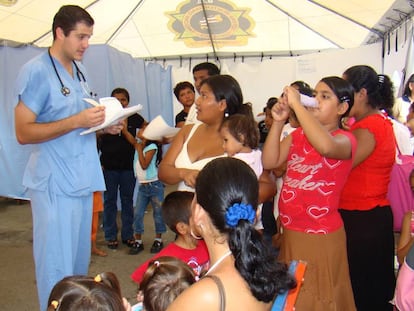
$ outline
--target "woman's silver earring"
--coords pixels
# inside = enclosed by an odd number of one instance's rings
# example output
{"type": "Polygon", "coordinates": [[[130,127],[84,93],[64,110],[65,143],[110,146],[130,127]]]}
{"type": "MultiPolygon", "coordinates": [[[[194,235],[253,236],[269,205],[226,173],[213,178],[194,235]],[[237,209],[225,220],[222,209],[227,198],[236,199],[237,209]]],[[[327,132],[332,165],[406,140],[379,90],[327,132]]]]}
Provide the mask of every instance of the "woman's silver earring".
{"type": "Polygon", "coordinates": [[[199,236],[195,235],[192,229],[190,229],[190,235],[194,238],[198,240],[204,239],[201,237],[203,236],[199,236]]]}

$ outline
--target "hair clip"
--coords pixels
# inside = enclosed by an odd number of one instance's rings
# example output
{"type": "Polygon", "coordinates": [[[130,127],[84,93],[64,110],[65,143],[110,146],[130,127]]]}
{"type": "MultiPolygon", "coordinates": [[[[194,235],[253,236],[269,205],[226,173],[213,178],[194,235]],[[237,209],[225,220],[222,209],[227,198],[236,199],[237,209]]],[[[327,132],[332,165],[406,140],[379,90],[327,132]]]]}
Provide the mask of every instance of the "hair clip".
{"type": "Polygon", "coordinates": [[[95,276],[94,281],[98,283],[100,283],[102,280],[101,275],[99,274],[95,276]]]}
{"type": "Polygon", "coordinates": [[[52,300],[50,304],[52,305],[55,310],[56,310],[59,305],[59,302],[56,300],[52,300]]]}
{"type": "Polygon", "coordinates": [[[154,264],[157,268],[158,267],[160,266],[160,262],[158,261],[154,261],[153,265],[154,264]]]}
{"type": "Polygon", "coordinates": [[[385,78],[384,75],[378,75],[378,79],[379,83],[384,83],[385,78]]]}
{"type": "Polygon", "coordinates": [[[349,102],[350,100],[350,98],[346,95],[343,96],[339,99],[341,103],[344,102],[349,102]]]}

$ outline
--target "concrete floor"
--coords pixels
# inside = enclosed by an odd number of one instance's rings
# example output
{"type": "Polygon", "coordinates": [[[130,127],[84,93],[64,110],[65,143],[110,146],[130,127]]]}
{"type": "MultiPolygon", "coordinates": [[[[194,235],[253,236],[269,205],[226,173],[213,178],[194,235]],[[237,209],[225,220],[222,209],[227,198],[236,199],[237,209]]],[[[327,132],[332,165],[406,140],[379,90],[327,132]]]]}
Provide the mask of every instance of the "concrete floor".
{"type": "MultiPolygon", "coordinates": [[[[6,198],[0,198],[0,298],[1,310],[10,310],[28,311],[39,310],[32,252],[32,219],[30,205],[27,201],[19,202],[15,200],[6,198]]],[[[99,257],[92,254],[89,275],[94,276],[100,272],[111,271],[117,275],[120,281],[123,294],[133,305],[136,301],[135,299],[137,286],[130,280],[130,275],[137,266],[152,256],[149,252],[153,239],[154,228],[151,209],[145,216],[145,227],[148,234],[144,235],[145,250],[137,255],[128,255],[128,248],[120,243],[118,250],[111,250],[106,247],[102,229],[98,231],[97,245],[108,253],[108,257],[99,257]]],[[[170,231],[163,236],[164,245],[173,241],[175,235],[170,231]]]]}

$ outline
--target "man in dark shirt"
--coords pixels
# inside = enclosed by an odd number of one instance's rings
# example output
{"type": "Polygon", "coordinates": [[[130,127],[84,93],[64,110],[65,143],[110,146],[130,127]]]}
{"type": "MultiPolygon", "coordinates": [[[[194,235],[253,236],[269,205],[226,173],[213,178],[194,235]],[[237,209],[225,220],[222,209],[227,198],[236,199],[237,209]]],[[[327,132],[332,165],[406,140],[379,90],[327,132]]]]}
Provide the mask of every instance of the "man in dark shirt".
{"type": "MultiPolygon", "coordinates": [[[[104,205],[103,220],[105,236],[109,248],[114,249],[118,248],[118,242],[117,237],[118,231],[117,220],[117,207],[118,189],[120,194],[121,208],[121,219],[122,223],[121,236],[122,242],[132,248],[134,240],[133,235],[133,195],[136,181],[133,168],[134,147],[128,140],[135,137],[137,130],[143,126],[146,122],[140,114],[134,114],[127,119],[127,125],[120,135],[108,135],[104,133],[99,136],[99,148],[101,152],[101,162],[105,179],[106,189],[104,193],[104,205]]],[[[112,91],[111,96],[116,97],[121,103],[124,108],[128,106],[129,102],[129,94],[127,90],[123,88],[117,88],[112,91]]]]}

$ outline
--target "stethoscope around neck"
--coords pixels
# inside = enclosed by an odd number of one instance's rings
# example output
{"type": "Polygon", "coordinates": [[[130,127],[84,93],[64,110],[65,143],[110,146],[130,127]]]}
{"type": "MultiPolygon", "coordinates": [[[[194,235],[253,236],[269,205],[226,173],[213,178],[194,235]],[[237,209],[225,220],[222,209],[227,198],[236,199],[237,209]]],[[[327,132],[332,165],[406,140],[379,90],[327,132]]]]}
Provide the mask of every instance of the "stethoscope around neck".
{"type": "MultiPolygon", "coordinates": [[[[83,90],[87,96],[95,97],[98,95],[90,90],[84,75],[80,69],[79,68],[75,61],[71,60],[74,65],[76,69],[76,75],[81,85],[83,90]]],[[[48,54],[53,67],[56,75],[60,83],[61,87],[60,92],[66,97],[70,95],[71,91],[67,86],[65,86],[58,72],[54,61],[52,55],[51,57],[50,49],[48,49],[48,54]]]]}

